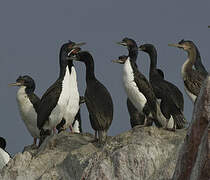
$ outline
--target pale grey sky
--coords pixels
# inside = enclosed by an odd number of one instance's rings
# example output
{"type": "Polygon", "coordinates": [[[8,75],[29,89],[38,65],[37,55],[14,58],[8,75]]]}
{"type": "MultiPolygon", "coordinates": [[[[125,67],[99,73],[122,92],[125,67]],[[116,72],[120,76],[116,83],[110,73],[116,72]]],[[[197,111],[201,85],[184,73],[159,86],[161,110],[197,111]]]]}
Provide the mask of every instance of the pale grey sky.
{"type": "MultiPolygon", "coordinates": [[[[43,1],[39,0],[35,1],[22,0],[16,1],[8,0],[1,2],[0,10],[0,108],[1,118],[0,135],[7,139],[7,151],[13,154],[22,150],[24,146],[32,143],[32,138],[27,131],[21,119],[17,108],[16,97],[17,88],[12,87],[8,87],[8,84],[15,81],[18,76],[27,74],[33,77],[36,82],[36,92],[40,97],[55,80],[58,76],[59,69],[58,64],[58,56],[61,45],[68,40],[79,42],[87,42],[83,49],[90,51],[95,59],[95,71],[97,77],[108,89],[112,96],[114,104],[114,119],[108,134],[115,135],[130,129],[129,117],[126,106],[126,96],[122,84],[122,67],[109,62],[114,58],[127,53],[125,48],[117,46],[115,42],[122,40],[125,37],[133,38],[138,44],[147,43],[151,43],[155,45],[158,51],[158,66],[164,71],[166,80],[174,83],[180,88],[184,95],[185,101],[185,116],[190,121],[193,107],[191,102],[184,92],[180,71],[182,65],[186,58],[186,53],[176,48],[168,47],[168,43],[175,43],[184,38],[191,40],[197,45],[200,51],[204,65],[209,69],[210,65],[209,57],[210,31],[207,27],[210,23],[210,1],[181,0],[171,1],[165,0],[153,1],[149,0],[145,1],[133,0],[134,1],[112,0],[101,1],[95,0],[83,1],[79,0],[75,1],[59,0],[60,1],[47,0],[43,1]]],[[[83,94],[85,87],[85,68],[83,64],[79,63],[75,63],[78,77],[78,81],[80,93],[83,94]]],[[[138,57],[139,70],[148,77],[149,59],[145,53],[141,52],[138,57]]],[[[87,132],[93,132],[89,120],[85,104],[82,107],[82,116],[83,130],[87,132]]]]}

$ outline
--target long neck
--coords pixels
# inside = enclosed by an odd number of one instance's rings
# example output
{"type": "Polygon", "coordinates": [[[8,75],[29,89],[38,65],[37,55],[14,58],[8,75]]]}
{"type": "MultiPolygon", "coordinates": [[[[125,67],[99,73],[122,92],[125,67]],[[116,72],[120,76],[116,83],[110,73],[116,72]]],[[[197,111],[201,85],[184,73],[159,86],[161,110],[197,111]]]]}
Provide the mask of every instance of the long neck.
{"type": "Polygon", "coordinates": [[[73,63],[73,61],[69,60],[68,63],[69,73],[71,74],[72,67],[74,66],[73,63]]]}
{"type": "Polygon", "coordinates": [[[95,79],[94,68],[94,62],[92,57],[88,57],[90,58],[86,59],[85,63],[86,67],[86,81],[87,83],[90,79],[91,80],[95,79]]]}
{"type": "Polygon", "coordinates": [[[188,50],[188,59],[185,66],[186,69],[192,69],[192,67],[194,64],[196,60],[197,55],[196,50],[193,46],[189,52],[188,50]]]}
{"type": "Polygon", "coordinates": [[[158,74],[156,69],[157,65],[157,53],[155,49],[152,50],[148,52],[150,59],[150,64],[149,77],[150,81],[158,78],[159,76],[159,74],[158,74]]]}
{"type": "Polygon", "coordinates": [[[60,64],[60,71],[59,78],[61,78],[61,79],[65,76],[66,68],[68,64],[67,59],[66,61],[65,54],[64,56],[61,52],[60,54],[60,62],[59,60],[60,64]]]}
{"type": "Polygon", "coordinates": [[[138,48],[136,47],[133,47],[129,48],[129,57],[134,61],[136,61],[138,54],[138,48]]]}
{"type": "Polygon", "coordinates": [[[133,61],[130,57],[129,62],[130,60],[130,64],[132,68],[133,73],[134,72],[137,72],[138,71],[138,67],[135,61],[133,61]]]}
{"type": "Polygon", "coordinates": [[[157,65],[157,54],[156,50],[153,50],[149,52],[150,62],[150,70],[155,69],[156,69],[157,65]]]}

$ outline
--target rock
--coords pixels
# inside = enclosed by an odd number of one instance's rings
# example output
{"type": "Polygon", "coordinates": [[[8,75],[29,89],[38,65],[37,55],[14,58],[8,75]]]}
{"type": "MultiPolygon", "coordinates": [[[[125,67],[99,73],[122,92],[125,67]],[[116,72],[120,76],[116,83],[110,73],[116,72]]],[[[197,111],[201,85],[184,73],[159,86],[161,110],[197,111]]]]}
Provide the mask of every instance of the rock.
{"type": "Polygon", "coordinates": [[[82,179],[89,180],[103,179],[101,180],[116,179],[125,180],[129,179],[160,180],[166,180],[171,178],[173,174],[178,156],[178,152],[183,142],[186,133],[185,130],[177,132],[172,132],[154,127],[139,128],[138,126],[115,137],[108,137],[107,143],[103,147],[99,147],[96,143],[92,143],[94,136],[88,133],[78,134],[73,134],[68,132],[64,132],[52,136],[46,139],[39,149],[27,147],[23,153],[19,153],[4,167],[0,173],[0,179],[5,180],[46,180],[60,180],[78,180],[82,179]]]}
{"type": "Polygon", "coordinates": [[[183,145],[179,154],[179,158],[176,167],[173,177],[173,180],[188,180],[210,179],[209,173],[210,168],[210,164],[208,144],[208,129],[210,126],[210,77],[209,75],[203,84],[201,91],[196,101],[193,114],[192,122],[186,136],[185,141],[183,145]]]}

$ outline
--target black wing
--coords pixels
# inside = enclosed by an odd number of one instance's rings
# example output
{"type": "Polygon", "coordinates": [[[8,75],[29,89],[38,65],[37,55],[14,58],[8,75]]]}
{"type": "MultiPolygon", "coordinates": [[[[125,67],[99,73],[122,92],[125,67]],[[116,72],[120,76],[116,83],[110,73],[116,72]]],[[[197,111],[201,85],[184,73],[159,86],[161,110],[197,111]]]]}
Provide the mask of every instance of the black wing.
{"type": "Polygon", "coordinates": [[[59,99],[62,88],[62,82],[58,80],[52,85],[52,86],[48,88],[48,89],[44,94],[41,99],[41,101],[38,110],[37,121],[37,125],[39,129],[41,129],[46,121],[47,121],[50,114],[57,104],[58,100],[59,99]]]}
{"type": "Polygon", "coordinates": [[[40,99],[36,94],[32,93],[31,93],[29,94],[28,95],[29,99],[33,105],[33,106],[35,110],[37,114],[38,112],[38,108],[40,104],[40,99]]]}
{"type": "Polygon", "coordinates": [[[134,80],[140,92],[144,95],[147,100],[148,105],[151,109],[152,111],[156,112],[156,98],[151,85],[145,77],[145,76],[138,71],[135,71],[134,74],[134,80]]]}
{"type": "Polygon", "coordinates": [[[128,98],[127,99],[127,107],[130,117],[130,123],[132,128],[138,125],[142,125],[144,124],[145,116],[144,114],[139,112],[128,98]]]}
{"type": "Polygon", "coordinates": [[[94,127],[98,130],[108,129],[111,124],[113,117],[113,104],[111,96],[108,91],[103,84],[102,84],[97,80],[92,80],[87,84],[87,88],[85,94],[85,101],[92,120],[96,121],[94,122],[97,127],[94,127]]]}
{"type": "Polygon", "coordinates": [[[156,97],[159,99],[165,99],[166,96],[168,96],[168,100],[170,98],[176,106],[178,108],[182,111],[183,111],[184,107],[184,100],[183,95],[179,89],[176,86],[169,82],[165,80],[160,80],[158,81],[151,81],[152,86],[156,97]]]}
{"type": "Polygon", "coordinates": [[[178,88],[178,87],[171,83],[165,80],[164,79],[164,83],[168,86],[169,89],[167,90],[171,92],[170,94],[173,101],[173,102],[176,104],[177,108],[178,106],[183,113],[184,107],[184,98],[182,93],[178,88]]]}

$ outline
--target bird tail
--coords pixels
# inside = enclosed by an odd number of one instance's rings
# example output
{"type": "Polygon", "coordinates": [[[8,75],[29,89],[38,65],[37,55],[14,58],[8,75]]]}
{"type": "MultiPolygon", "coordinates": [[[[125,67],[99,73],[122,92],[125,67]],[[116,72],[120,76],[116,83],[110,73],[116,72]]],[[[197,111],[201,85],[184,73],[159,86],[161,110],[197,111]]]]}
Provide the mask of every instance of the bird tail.
{"type": "Polygon", "coordinates": [[[98,132],[99,142],[100,144],[104,144],[106,140],[107,136],[107,130],[99,130],[98,132]]]}
{"type": "Polygon", "coordinates": [[[185,128],[185,127],[187,123],[187,121],[184,116],[183,113],[179,113],[174,115],[173,114],[174,123],[176,124],[176,128],[178,129],[182,129],[185,128]]]}

